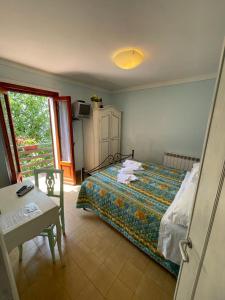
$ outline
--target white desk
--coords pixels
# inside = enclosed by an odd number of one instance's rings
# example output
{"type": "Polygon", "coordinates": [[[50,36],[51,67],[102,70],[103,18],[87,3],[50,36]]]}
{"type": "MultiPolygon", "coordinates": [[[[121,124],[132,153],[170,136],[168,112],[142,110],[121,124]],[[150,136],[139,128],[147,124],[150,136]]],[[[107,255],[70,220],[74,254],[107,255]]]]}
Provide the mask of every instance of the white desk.
{"type": "Polygon", "coordinates": [[[23,224],[19,223],[7,231],[2,230],[3,232],[3,236],[8,252],[9,252],[16,247],[33,238],[42,232],[44,228],[45,228],[52,224],[56,225],[57,233],[57,242],[60,258],[62,263],[61,240],[61,228],[59,219],[59,215],[58,206],[46,195],[37,188],[36,187],[28,193],[22,197],[17,197],[16,192],[22,185],[27,183],[30,184],[32,183],[28,181],[24,181],[23,184],[19,183],[0,189],[0,209],[1,211],[0,220],[4,219],[4,214],[6,214],[18,211],[24,208],[28,203],[34,203],[38,206],[41,211],[41,213],[31,217],[24,218],[23,224]]]}

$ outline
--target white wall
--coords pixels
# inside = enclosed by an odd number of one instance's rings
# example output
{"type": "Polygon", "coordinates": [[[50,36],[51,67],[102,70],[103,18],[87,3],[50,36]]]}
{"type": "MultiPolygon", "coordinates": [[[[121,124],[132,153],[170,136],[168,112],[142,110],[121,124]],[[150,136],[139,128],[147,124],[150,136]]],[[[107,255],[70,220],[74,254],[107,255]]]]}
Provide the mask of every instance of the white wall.
{"type": "Polygon", "coordinates": [[[135,91],[125,92],[113,95],[113,104],[123,112],[122,137],[122,149],[123,153],[130,153],[131,149],[135,149],[135,157],[143,161],[150,161],[161,162],[164,151],[170,151],[182,154],[193,155],[199,157],[202,149],[204,138],[214,87],[215,80],[201,80],[203,81],[194,82],[135,91]]]}
{"type": "MultiPolygon", "coordinates": [[[[110,104],[110,95],[105,91],[99,88],[91,87],[71,81],[59,76],[52,75],[48,73],[14,63],[4,60],[0,59],[0,81],[39,88],[59,92],[63,96],[71,96],[73,102],[78,99],[88,100],[93,94],[97,94],[99,96],[103,98],[103,104],[110,104]]],[[[73,122],[74,130],[75,152],[75,158],[76,170],[81,169],[83,160],[82,146],[82,142],[81,123],[80,121],[73,122]]],[[[0,158],[2,155],[0,151],[0,158]]]]}

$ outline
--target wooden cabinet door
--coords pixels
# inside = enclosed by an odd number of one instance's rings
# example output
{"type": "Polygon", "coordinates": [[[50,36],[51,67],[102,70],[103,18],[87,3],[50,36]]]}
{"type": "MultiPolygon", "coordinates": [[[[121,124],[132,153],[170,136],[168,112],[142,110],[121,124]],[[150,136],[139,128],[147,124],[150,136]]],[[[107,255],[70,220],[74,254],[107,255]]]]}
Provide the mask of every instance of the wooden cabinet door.
{"type": "Polygon", "coordinates": [[[108,112],[106,113],[101,113],[100,116],[100,141],[109,140],[110,136],[110,113],[108,112]]]}
{"type": "Polygon", "coordinates": [[[108,140],[104,140],[100,142],[100,163],[101,163],[109,156],[110,152],[110,141],[108,140]]]}
{"type": "Polygon", "coordinates": [[[110,144],[110,151],[112,155],[115,155],[116,153],[120,153],[120,139],[118,139],[114,138],[116,139],[111,139],[110,144]]]}
{"type": "Polygon", "coordinates": [[[70,184],[76,184],[75,169],[74,155],[73,138],[72,118],[71,105],[71,98],[68,96],[62,96],[60,97],[54,97],[54,101],[55,123],[56,131],[57,155],[58,161],[58,167],[64,171],[64,182],[70,184]]]}
{"type": "Polygon", "coordinates": [[[110,153],[113,155],[120,152],[120,140],[121,122],[121,113],[119,113],[113,110],[111,113],[110,122],[110,153]]]}
{"type": "Polygon", "coordinates": [[[110,133],[110,137],[113,139],[120,139],[120,128],[121,118],[120,114],[116,113],[113,111],[112,110],[111,116],[110,133]]]}
{"type": "Polygon", "coordinates": [[[99,118],[99,148],[100,146],[99,153],[99,164],[103,162],[110,154],[110,112],[108,111],[104,112],[101,112],[99,118]]]}

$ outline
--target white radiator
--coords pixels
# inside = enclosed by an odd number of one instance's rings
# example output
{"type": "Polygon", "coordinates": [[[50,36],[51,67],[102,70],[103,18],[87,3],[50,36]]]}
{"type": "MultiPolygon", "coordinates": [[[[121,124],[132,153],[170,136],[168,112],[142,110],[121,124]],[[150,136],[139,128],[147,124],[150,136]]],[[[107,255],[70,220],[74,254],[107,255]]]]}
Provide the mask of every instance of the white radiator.
{"type": "Polygon", "coordinates": [[[198,158],[192,157],[184,155],[174,154],[176,153],[170,153],[166,152],[165,154],[164,152],[164,159],[163,164],[166,166],[178,169],[185,170],[191,170],[193,163],[199,162],[201,160],[198,158]]]}

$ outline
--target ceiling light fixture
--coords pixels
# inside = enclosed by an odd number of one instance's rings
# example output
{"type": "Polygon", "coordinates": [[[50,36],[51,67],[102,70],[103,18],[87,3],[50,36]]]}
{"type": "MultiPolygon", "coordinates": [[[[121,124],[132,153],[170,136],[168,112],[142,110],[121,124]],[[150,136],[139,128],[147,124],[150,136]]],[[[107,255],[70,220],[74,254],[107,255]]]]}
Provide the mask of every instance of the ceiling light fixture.
{"type": "Polygon", "coordinates": [[[144,55],[142,51],[138,49],[134,48],[125,48],[127,49],[122,49],[115,52],[112,58],[114,63],[116,64],[116,66],[122,69],[126,69],[127,70],[135,68],[142,63],[144,59],[144,55]]]}

